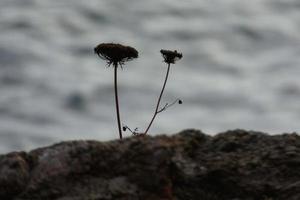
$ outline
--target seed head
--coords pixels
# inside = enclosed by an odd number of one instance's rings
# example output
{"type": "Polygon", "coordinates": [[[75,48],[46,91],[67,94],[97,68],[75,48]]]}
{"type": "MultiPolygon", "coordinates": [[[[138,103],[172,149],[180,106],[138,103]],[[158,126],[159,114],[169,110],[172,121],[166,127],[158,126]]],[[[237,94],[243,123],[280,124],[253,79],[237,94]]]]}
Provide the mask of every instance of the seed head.
{"type": "Polygon", "coordinates": [[[107,61],[108,66],[111,66],[109,65],[114,64],[116,67],[118,63],[121,67],[126,61],[129,61],[138,57],[138,51],[132,47],[119,44],[111,43],[102,43],[100,44],[94,48],[94,52],[102,59],[107,61]]]}
{"type": "Polygon", "coordinates": [[[161,53],[164,59],[164,63],[165,62],[168,64],[175,64],[176,61],[181,59],[182,57],[182,53],[178,53],[177,50],[173,51],[169,50],[162,50],[164,49],[160,50],[161,53]]]}

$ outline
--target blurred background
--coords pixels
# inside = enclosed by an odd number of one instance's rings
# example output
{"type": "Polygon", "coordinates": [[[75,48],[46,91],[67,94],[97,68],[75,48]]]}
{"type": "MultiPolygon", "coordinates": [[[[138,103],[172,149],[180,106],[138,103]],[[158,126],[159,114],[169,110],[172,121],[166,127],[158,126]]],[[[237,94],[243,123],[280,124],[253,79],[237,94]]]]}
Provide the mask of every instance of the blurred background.
{"type": "MultiPolygon", "coordinates": [[[[26,150],[64,140],[85,139],[107,140],[118,138],[113,89],[113,68],[106,68],[106,63],[94,54],[93,49],[97,44],[104,42],[114,42],[132,46],[139,51],[140,58],[127,63],[123,70],[119,70],[119,90],[122,122],[133,129],[137,127],[143,132],[151,119],[167,68],[159,52],[160,49],[178,50],[183,53],[183,59],[173,65],[161,105],[179,98],[183,100],[183,104],[174,106],[159,114],[150,130],[151,135],[166,133],[171,134],[187,128],[196,128],[210,134],[237,128],[262,131],[274,134],[300,131],[300,66],[300,0],[254,0],[250,1],[238,0],[217,1],[191,0],[153,0],[149,1],[133,0],[59,0],[0,0],[0,153],[16,150],[26,150]]],[[[130,136],[130,132],[125,132],[125,136],[130,136]]]]}

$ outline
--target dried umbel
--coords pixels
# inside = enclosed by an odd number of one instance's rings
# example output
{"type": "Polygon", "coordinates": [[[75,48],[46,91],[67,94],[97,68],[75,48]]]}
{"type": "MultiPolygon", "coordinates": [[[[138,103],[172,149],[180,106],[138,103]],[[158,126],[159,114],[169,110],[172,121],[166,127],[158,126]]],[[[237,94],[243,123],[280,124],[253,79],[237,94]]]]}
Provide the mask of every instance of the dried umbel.
{"type": "Polygon", "coordinates": [[[135,49],[131,47],[113,43],[101,43],[96,47],[94,48],[94,52],[102,59],[106,61],[109,67],[112,63],[114,67],[114,82],[115,100],[117,119],[119,134],[120,139],[122,139],[121,121],[119,105],[118,91],[117,82],[117,69],[119,64],[122,68],[122,66],[125,62],[133,59],[138,57],[138,51],[135,49]]]}
{"type": "Polygon", "coordinates": [[[138,58],[138,51],[132,47],[114,43],[102,43],[98,45],[98,46],[94,48],[94,52],[101,58],[104,60],[106,60],[109,66],[113,63],[115,67],[116,66],[119,64],[121,66],[127,61],[129,61],[133,59],[138,58]]]}
{"type": "Polygon", "coordinates": [[[160,108],[160,102],[162,98],[163,93],[165,89],[165,88],[168,78],[171,64],[175,64],[176,61],[181,59],[182,57],[182,53],[178,53],[177,50],[173,51],[169,50],[163,50],[164,49],[160,50],[160,52],[162,55],[164,59],[164,62],[167,63],[168,66],[165,78],[162,89],[159,96],[154,113],[154,114],[149,124],[144,133],[145,135],[148,132],[152,124],[158,113],[159,113],[166,110],[169,107],[175,104],[175,103],[182,104],[182,100],[180,99],[176,99],[173,103],[169,104],[167,102],[164,107],[160,108]]]}
{"type": "Polygon", "coordinates": [[[164,59],[164,63],[165,62],[169,64],[175,64],[176,61],[181,59],[182,57],[182,53],[178,53],[177,50],[173,51],[169,50],[162,50],[164,49],[160,50],[161,53],[164,59]]]}

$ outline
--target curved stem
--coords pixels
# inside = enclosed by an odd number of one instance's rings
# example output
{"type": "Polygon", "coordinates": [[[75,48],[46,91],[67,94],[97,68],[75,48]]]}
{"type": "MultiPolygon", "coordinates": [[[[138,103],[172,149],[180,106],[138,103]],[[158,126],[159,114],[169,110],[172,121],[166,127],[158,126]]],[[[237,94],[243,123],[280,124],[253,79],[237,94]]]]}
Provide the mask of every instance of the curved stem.
{"type": "Polygon", "coordinates": [[[121,125],[120,114],[119,107],[118,96],[117,81],[117,70],[118,64],[116,63],[114,63],[114,83],[115,99],[116,108],[117,118],[118,125],[119,135],[120,139],[122,139],[122,134],[121,125]]]}
{"type": "Polygon", "coordinates": [[[169,74],[170,68],[170,63],[168,63],[168,67],[166,75],[162,89],[158,99],[155,111],[153,116],[145,132],[144,133],[144,134],[148,134],[147,133],[151,126],[156,116],[159,112],[158,109],[159,111],[159,107],[162,96],[166,85],[169,74]]]}

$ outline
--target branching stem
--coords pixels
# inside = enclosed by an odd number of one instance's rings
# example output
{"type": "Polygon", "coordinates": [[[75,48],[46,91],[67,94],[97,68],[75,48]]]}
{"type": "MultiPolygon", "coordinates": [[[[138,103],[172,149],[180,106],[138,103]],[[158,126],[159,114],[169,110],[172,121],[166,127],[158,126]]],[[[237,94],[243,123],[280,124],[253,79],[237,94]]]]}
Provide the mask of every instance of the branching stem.
{"type": "Polygon", "coordinates": [[[166,109],[172,106],[176,103],[182,100],[179,99],[176,99],[176,100],[171,103],[172,104],[166,103],[164,107],[160,108],[157,112],[158,113],[165,111],[166,109]]]}
{"type": "Polygon", "coordinates": [[[167,73],[166,74],[163,86],[157,102],[156,108],[153,116],[145,132],[144,131],[144,135],[145,133],[146,135],[149,130],[154,120],[158,113],[162,111],[163,110],[159,110],[160,103],[165,87],[168,79],[170,68],[170,63],[168,63],[167,73]]]}

